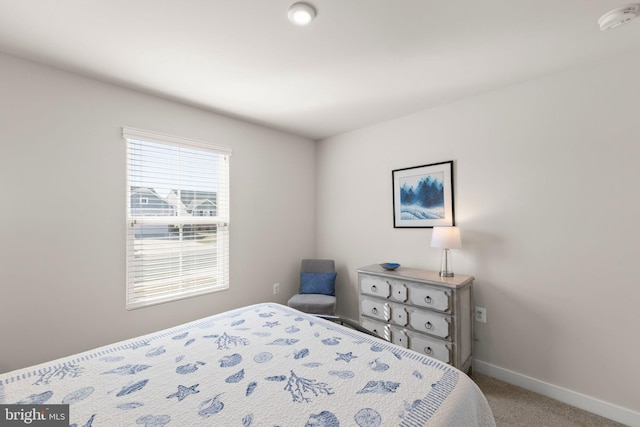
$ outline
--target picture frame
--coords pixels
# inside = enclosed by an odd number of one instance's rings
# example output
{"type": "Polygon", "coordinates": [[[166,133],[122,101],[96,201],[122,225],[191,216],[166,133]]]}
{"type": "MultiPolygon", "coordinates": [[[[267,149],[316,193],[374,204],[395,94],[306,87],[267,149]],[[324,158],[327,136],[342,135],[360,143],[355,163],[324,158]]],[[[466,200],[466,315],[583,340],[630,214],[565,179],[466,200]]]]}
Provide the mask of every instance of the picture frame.
{"type": "Polygon", "coordinates": [[[394,228],[432,228],[438,226],[455,226],[454,207],[453,176],[453,160],[443,162],[392,170],[394,228]]]}

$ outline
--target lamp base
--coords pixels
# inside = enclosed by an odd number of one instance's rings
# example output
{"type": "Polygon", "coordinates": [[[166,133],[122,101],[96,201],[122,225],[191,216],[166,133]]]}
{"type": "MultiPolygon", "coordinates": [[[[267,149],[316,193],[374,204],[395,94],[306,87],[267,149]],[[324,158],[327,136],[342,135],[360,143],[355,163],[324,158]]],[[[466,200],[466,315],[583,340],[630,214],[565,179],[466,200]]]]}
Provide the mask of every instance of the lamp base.
{"type": "Polygon", "coordinates": [[[454,276],[451,257],[449,255],[449,248],[443,248],[442,253],[440,273],[439,272],[440,277],[452,277],[454,276]]]}

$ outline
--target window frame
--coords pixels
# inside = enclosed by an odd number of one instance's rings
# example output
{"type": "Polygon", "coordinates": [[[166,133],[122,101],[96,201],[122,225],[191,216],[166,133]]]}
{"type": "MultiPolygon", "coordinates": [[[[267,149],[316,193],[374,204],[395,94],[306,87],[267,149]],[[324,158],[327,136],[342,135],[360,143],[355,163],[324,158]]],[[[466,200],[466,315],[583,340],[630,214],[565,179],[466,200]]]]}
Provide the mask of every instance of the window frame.
{"type": "MultiPolygon", "coordinates": [[[[207,142],[128,127],[122,127],[122,136],[125,141],[126,153],[126,247],[126,257],[125,300],[127,310],[131,310],[225,290],[229,288],[229,233],[230,207],[229,192],[231,148],[207,142]],[[192,212],[175,212],[175,216],[138,214],[134,215],[131,203],[132,195],[136,176],[132,177],[132,156],[133,144],[140,145],[140,143],[161,144],[172,149],[194,151],[203,151],[216,154],[216,168],[215,179],[216,199],[212,199],[215,204],[216,216],[197,216],[192,212]],[[179,284],[169,280],[175,274],[169,273],[169,277],[148,281],[136,280],[136,273],[143,269],[144,264],[140,260],[141,244],[142,237],[135,231],[146,225],[152,227],[163,226],[176,227],[178,231],[178,238],[171,237],[165,238],[163,245],[183,253],[189,231],[194,239],[196,227],[205,227],[205,233],[212,231],[206,227],[215,227],[215,267],[206,271],[213,271],[216,279],[208,284],[193,285],[193,283],[185,285],[187,275],[182,275],[183,255],[179,256],[180,267],[179,284]]],[[[201,267],[190,267],[189,272],[197,274],[201,267]]],[[[191,191],[179,187],[179,191],[191,191]]],[[[212,263],[210,254],[207,263],[212,263]]],[[[192,264],[199,264],[199,259],[192,264]]],[[[203,280],[195,278],[196,282],[203,280]]]]}

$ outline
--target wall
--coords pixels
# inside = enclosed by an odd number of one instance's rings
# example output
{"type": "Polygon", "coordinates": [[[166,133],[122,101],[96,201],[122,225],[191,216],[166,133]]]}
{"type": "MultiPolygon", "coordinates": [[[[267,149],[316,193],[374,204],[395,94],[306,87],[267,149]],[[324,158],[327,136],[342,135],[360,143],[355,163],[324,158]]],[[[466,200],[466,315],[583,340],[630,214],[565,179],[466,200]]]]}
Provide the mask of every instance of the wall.
{"type": "Polygon", "coordinates": [[[388,261],[414,267],[438,270],[441,250],[430,247],[431,229],[393,229],[391,170],[454,159],[456,224],[461,228],[463,249],[453,251],[454,271],[475,276],[475,304],[487,308],[487,324],[475,323],[477,367],[547,389],[548,394],[563,390],[575,398],[585,394],[589,405],[602,400],[609,409],[618,407],[640,425],[639,372],[635,365],[640,349],[638,337],[640,290],[638,253],[640,206],[639,190],[640,128],[637,115],[640,110],[640,55],[636,54],[545,77],[323,140],[318,146],[318,256],[334,257],[339,265],[338,312],[356,319],[358,315],[356,268],[388,261]]]}
{"type": "Polygon", "coordinates": [[[0,301],[0,373],[96,347],[244,305],[271,300],[283,303],[298,289],[299,258],[315,254],[315,142],[88,79],[7,56],[0,56],[0,77],[2,92],[0,99],[0,181],[3,185],[0,215],[0,301]],[[234,154],[231,161],[230,290],[132,311],[125,311],[125,143],[120,134],[123,125],[231,146],[234,154]],[[272,295],[273,282],[281,282],[280,294],[272,295]]]}

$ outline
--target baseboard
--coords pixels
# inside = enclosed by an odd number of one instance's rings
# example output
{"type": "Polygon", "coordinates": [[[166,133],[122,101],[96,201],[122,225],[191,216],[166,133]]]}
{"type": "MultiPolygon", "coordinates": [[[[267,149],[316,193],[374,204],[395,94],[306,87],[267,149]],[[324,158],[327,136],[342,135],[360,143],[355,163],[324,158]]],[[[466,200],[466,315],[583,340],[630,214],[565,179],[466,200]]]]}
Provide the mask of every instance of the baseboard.
{"type": "Polygon", "coordinates": [[[640,427],[640,413],[579,393],[541,381],[531,377],[478,360],[473,360],[473,367],[474,371],[523,388],[565,403],[623,424],[634,427],[640,427]]]}

